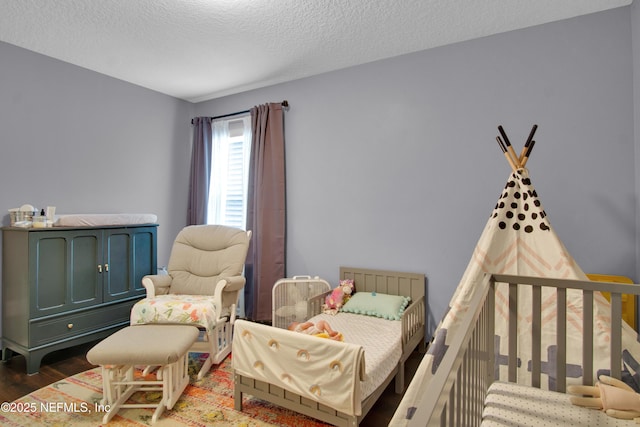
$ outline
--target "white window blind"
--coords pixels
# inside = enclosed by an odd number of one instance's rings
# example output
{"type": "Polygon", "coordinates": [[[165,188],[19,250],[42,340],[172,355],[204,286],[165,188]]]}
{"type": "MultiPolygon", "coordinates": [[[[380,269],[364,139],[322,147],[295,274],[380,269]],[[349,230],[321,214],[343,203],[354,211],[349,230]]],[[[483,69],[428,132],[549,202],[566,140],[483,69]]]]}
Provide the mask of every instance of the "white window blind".
{"type": "Polygon", "coordinates": [[[248,173],[251,141],[251,132],[250,115],[243,117],[217,120],[212,123],[212,162],[208,214],[208,223],[226,225],[246,229],[246,206],[248,173]]]}

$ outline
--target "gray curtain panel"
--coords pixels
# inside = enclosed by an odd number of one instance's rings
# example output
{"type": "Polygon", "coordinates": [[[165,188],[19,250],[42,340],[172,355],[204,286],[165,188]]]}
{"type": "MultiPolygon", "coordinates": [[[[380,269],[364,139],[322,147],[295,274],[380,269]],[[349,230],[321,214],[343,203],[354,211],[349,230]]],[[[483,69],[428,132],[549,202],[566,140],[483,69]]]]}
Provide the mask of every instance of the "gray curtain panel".
{"type": "Polygon", "coordinates": [[[259,321],[271,319],[272,303],[271,290],[276,281],[286,276],[286,208],[284,122],[283,112],[281,103],[270,103],[251,108],[252,126],[252,141],[248,187],[247,230],[252,230],[252,237],[245,269],[246,282],[245,289],[245,306],[246,316],[250,319],[259,321]]]}
{"type": "Polygon", "coordinates": [[[193,143],[190,176],[188,204],[187,219],[187,225],[206,224],[207,218],[207,211],[210,183],[212,143],[211,117],[198,117],[193,119],[193,143]]]}

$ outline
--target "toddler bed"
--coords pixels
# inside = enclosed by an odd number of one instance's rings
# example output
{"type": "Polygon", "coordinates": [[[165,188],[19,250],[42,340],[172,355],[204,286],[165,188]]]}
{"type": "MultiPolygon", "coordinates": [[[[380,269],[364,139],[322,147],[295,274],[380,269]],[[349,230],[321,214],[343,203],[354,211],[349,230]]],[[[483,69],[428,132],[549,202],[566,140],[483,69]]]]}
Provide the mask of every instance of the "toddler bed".
{"type": "Polygon", "coordinates": [[[410,301],[397,321],[358,313],[341,312],[335,315],[321,313],[321,304],[329,291],[311,297],[307,307],[313,311],[302,317],[298,309],[298,320],[309,319],[315,323],[323,319],[343,335],[343,342],[319,338],[281,328],[240,320],[236,321],[233,342],[234,394],[236,410],[242,410],[242,397],[245,393],[338,426],[356,426],[395,377],[396,392],[401,393],[404,388],[404,363],[417,346],[425,342],[425,275],[419,274],[340,267],[340,279],[354,279],[356,293],[351,301],[358,304],[377,298],[390,298],[384,305],[393,299],[401,300],[409,296],[410,301]]]}
{"type": "MultiPolygon", "coordinates": [[[[621,298],[623,294],[635,296],[640,295],[640,285],[626,285],[586,281],[486,274],[476,285],[467,308],[459,319],[458,333],[449,341],[447,349],[438,349],[435,341],[428,352],[434,357],[428,379],[419,369],[409,388],[415,384],[428,391],[419,396],[406,393],[389,426],[434,426],[457,425],[508,426],[535,426],[542,425],[565,426],[585,425],[594,426],[631,426],[634,422],[610,417],[600,410],[573,405],[566,390],[580,378],[581,383],[590,386],[596,383],[598,375],[603,374],[620,379],[633,386],[640,372],[629,372],[627,363],[638,355],[628,355],[628,360],[610,359],[608,369],[594,369],[593,330],[601,319],[594,319],[593,300],[601,291],[611,294],[610,319],[610,354],[621,354],[621,336],[623,328],[629,327],[622,321],[621,298]],[[576,351],[567,347],[567,305],[561,303],[571,291],[580,293],[584,310],[581,365],[567,364],[567,355],[576,351]],[[558,298],[556,322],[557,335],[554,358],[540,347],[540,327],[544,319],[539,318],[542,290],[555,291],[558,298]],[[495,334],[496,294],[501,287],[508,287],[508,355],[499,354],[495,334]],[[526,288],[536,295],[530,311],[536,313],[528,331],[518,327],[526,320],[518,315],[518,295],[526,288]],[[518,341],[524,338],[532,341],[531,353],[518,358],[518,341]],[[552,385],[540,381],[542,372],[555,372],[555,380],[552,385]],[[530,378],[518,378],[518,369],[524,365],[530,378]]],[[[434,336],[447,333],[439,328],[434,336]]]]}

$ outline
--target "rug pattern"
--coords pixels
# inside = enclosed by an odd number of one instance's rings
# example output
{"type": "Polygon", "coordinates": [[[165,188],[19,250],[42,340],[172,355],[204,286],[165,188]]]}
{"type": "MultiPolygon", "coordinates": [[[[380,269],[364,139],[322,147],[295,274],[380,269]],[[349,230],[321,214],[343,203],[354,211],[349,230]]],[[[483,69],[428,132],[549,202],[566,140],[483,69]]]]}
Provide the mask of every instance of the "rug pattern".
{"type": "MultiPolygon", "coordinates": [[[[187,426],[191,427],[210,426],[258,427],[269,426],[321,427],[327,424],[246,395],[243,400],[243,412],[234,411],[233,390],[233,376],[230,356],[219,365],[214,367],[202,380],[197,380],[197,373],[201,364],[203,355],[191,355],[189,362],[190,383],[172,410],[165,410],[154,426],[187,426]]],[[[36,391],[11,403],[11,406],[0,411],[0,423],[3,427],[64,426],[101,426],[105,410],[99,406],[102,395],[102,377],[100,368],[95,368],[57,382],[36,391]]],[[[111,426],[150,426],[153,408],[122,409],[107,425],[111,426]]],[[[130,403],[144,403],[158,401],[160,397],[159,392],[140,392],[131,397],[130,403]]]]}

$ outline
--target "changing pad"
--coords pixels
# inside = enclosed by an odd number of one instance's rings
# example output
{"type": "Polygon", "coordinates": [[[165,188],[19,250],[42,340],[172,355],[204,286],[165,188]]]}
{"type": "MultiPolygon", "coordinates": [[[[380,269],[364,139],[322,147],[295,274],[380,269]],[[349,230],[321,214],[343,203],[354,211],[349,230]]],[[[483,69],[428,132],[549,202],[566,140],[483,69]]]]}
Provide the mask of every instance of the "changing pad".
{"type": "Polygon", "coordinates": [[[117,225],[148,224],[157,223],[157,215],[152,214],[120,213],[118,214],[77,214],[59,215],[55,221],[54,226],[63,227],[92,226],[117,225]]]}

